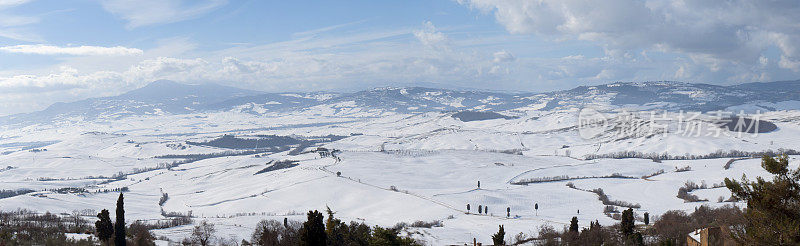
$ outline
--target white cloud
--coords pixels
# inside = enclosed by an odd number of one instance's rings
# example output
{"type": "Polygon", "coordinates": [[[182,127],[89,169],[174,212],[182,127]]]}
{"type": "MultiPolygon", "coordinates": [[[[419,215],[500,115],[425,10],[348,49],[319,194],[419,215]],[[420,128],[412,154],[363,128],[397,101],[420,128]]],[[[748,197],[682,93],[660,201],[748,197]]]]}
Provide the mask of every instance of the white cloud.
{"type": "Polygon", "coordinates": [[[790,58],[785,56],[781,56],[781,58],[779,62],[779,66],[782,68],[789,69],[796,72],[800,72],[800,60],[794,60],[790,58]]]}
{"type": "Polygon", "coordinates": [[[414,35],[420,42],[426,46],[434,48],[447,48],[448,39],[446,35],[439,31],[437,29],[431,21],[427,21],[423,23],[423,29],[414,31],[414,35]]]}
{"type": "MultiPolygon", "coordinates": [[[[750,33],[741,49],[738,42],[720,42],[725,48],[716,48],[692,38],[680,39],[660,34],[656,37],[645,37],[641,23],[623,23],[612,19],[588,24],[579,10],[563,16],[564,20],[553,27],[530,26],[532,16],[508,21],[515,27],[505,27],[514,33],[534,33],[538,35],[514,35],[505,33],[481,32],[462,35],[470,27],[447,27],[439,30],[431,21],[416,27],[369,31],[348,23],[291,35],[291,39],[274,43],[241,45],[219,50],[203,50],[188,36],[162,39],[156,48],[135,52],[142,55],[114,56],[83,56],[59,57],[68,67],[28,72],[0,71],[0,104],[22,102],[32,102],[28,106],[0,109],[0,114],[39,109],[56,101],[71,101],[90,97],[115,95],[158,79],[166,79],[190,83],[212,82],[265,91],[301,91],[364,88],[378,86],[431,82],[465,87],[541,91],[570,88],[577,85],[605,83],[611,81],[680,80],[691,82],[738,82],[769,79],[795,79],[798,73],[800,59],[787,54],[796,53],[793,34],[773,31],[769,33],[750,33]],[[771,54],[761,54],[758,44],[772,42],[776,47],[771,54]],[[731,46],[736,50],[745,50],[744,55],[729,54],[731,46]],[[756,55],[752,64],[746,62],[751,52],[756,55]],[[586,52],[585,43],[595,43],[590,52],[586,52]],[[581,39],[590,41],[563,42],[570,39],[581,39]],[[595,50],[602,50],[600,55],[594,55],[595,50]],[[628,36],[629,40],[613,36],[628,36]]],[[[526,6],[501,11],[495,8],[496,16],[511,11],[525,11],[526,6]]],[[[651,1],[642,6],[629,8],[654,8],[651,1]]],[[[607,18],[604,13],[591,13],[597,18],[607,18]]],[[[560,20],[558,16],[544,21],[560,20]]],[[[691,34],[705,29],[698,27],[691,34]]],[[[502,2],[474,0],[489,3],[502,2]]]]}
{"type": "Polygon", "coordinates": [[[514,61],[517,58],[507,51],[503,50],[496,52],[493,54],[495,63],[506,62],[514,61]]]}
{"type": "Polygon", "coordinates": [[[40,36],[27,30],[19,28],[0,28],[0,37],[10,39],[28,42],[41,42],[44,40],[40,36]]]}
{"type": "Polygon", "coordinates": [[[133,28],[150,25],[177,22],[195,18],[227,4],[227,0],[199,0],[195,1],[173,0],[101,0],[102,6],[108,11],[128,21],[128,27],[133,28]]]}
{"type": "Polygon", "coordinates": [[[45,55],[79,55],[84,56],[88,55],[105,56],[139,55],[140,55],[144,52],[139,49],[119,46],[111,47],[89,46],[63,47],[38,44],[40,45],[20,45],[0,47],[0,51],[3,51],[13,53],[32,54],[45,55]]]}
{"type": "Polygon", "coordinates": [[[39,22],[39,18],[35,17],[28,16],[24,16],[8,15],[0,13],[0,27],[6,27],[21,26],[35,23],[39,22]]]}
{"type": "Polygon", "coordinates": [[[0,0],[0,37],[10,39],[31,42],[38,42],[42,41],[42,38],[28,30],[25,26],[39,22],[40,18],[37,16],[23,16],[13,13],[6,13],[7,10],[29,2],[29,0],[0,0]]]}
{"type": "Polygon", "coordinates": [[[500,76],[510,71],[504,64],[495,66],[493,53],[474,52],[470,50],[430,52],[429,46],[408,40],[414,36],[412,29],[388,30],[328,37],[304,37],[260,46],[237,47],[199,55],[195,50],[192,54],[161,52],[165,47],[171,47],[173,42],[186,43],[188,41],[179,37],[161,45],[164,46],[145,51],[143,55],[123,57],[126,64],[130,59],[139,59],[130,65],[116,70],[109,65],[91,63],[95,58],[113,63],[113,61],[102,57],[70,57],[66,61],[74,66],[27,74],[0,77],[0,98],[17,98],[16,101],[37,101],[25,108],[0,109],[0,115],[13,112],[38,110],[55,100],[72,101],[89,97],[115,95],[161,78],[194,84],[208,81],[265,91],[313,91],[313,90],[384,86],[397,83],[415,83],[420,81],[453,82],[467,87],[484,80],[500,81],[500,76]],[[61,92],[59,97],[41,97],[48,93],[61,92]],[[150,55],[163,54],[166,56],[152,57],[150,55]],[[187,59],[180,56],[200,57],[187,59]],[[87,58],[92,66],[86,66],[87,58]]]}
{"type": "Polygon", "coordinates": [[[11,7],[23,4],[28,2],[31,0],[0,0],[0,9],[11,7]]]}
{"type": "Polygon", "coordinates": [[[600,3],[592,0],[547,0],[531,1],[509,0],[457,0],[462,4],[487,13],[493,13],[497,21],[511,33],[522,34],[534,34],[555,40],[584,40],[594,42],[608,51],[621,50],[650,50],[704,57],[705,64],[718,65],[725,63],[745,64],[749,66],[759,66],[762,54],[768,47],[778,47],[787,60],[796,60],[800,58],[800,24],[800,4],[793,0],[766,1],[756,0],[735,0],[721,4],[715,1],[697,0],[611,0],[600,3]],[[715,63],[706,62],[712,59],[720,60],[715,63]]]}

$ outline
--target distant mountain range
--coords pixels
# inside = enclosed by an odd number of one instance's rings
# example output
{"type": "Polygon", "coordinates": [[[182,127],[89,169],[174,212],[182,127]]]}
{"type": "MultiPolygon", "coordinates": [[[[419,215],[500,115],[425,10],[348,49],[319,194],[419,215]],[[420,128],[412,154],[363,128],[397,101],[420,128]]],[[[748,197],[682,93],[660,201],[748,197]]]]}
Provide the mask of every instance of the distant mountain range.
{"type": "Polygon", "coordinates": [[[345,108],[356,108],[366,111],[413,113],[437,111],[501,111],[519,109],[555,110],[590,105],[608,108],[631,107],[635,108],[698,111],[714,111],[738,106],[767,111],[794,107],[800,99],[800,80],[759,83],[750,83],[728,86],[674,82],[638,82],[614,83],[596,86],[582,86],[568,90],[545,93],[512,93],[477,91],[466,91],[417,87],[395,88],[379,88],[349,93],[325,92],[297,93],[267,93],[213,84],[189,85],[163,80],[150,83],[144,87],[117,96],[88,99],[69,103],[57,103],[41,111],[0,117],[0,125],[38,123],[66,120],[83,120],[110,119],[141,115],[182,114],[232,110],[256,114],[301,110],[314,110],[320,107],[345,108]]]}

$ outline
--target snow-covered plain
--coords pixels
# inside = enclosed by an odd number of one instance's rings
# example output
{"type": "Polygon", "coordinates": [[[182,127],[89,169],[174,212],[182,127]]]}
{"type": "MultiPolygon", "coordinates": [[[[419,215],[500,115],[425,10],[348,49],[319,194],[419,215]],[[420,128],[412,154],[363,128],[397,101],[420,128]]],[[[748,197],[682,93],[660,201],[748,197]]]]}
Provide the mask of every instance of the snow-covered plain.
{"type": "MultiPolygon", "coordinates": [[[[442,220],[444,227],[410,228],[407,232],[431,245],[471,243],[473,238],[487,243],[498,225],[505,225],[508,241],[519,232],[534,235],[540,226],[547,224],[560,229],[575,215],[583,227],[596,220],[605,226],[616,222],[603,213],[605,206],[591,190],[601,188],[610,199],[641,205],[635,212],[656,215],[674,209],[690,211],[701,205],[720,206],[731,203],[718,201],[719,197],[728,198],[731,194],[724,188],[711,188],[727,177],[736,178],[766,175],[758,159],[738,160],[728,170],[723,167],[731,158],[655,161],[648,159],[583,159],[588,154],[599,154],[630,150],[671,155],[706,154],[721,150],[757,151],[800,148],[800,111],[777,111],[766,113],[762,118],[776,123],[779,130],[756,135],[686,136],[678,134],[662,134],[617,138],[610,133],[597,139],[582,139],[575,128],[577,113],[574,109],[543,111],[527,108],[505,113],[519,118],[461,122],[446,112],[398,113],[359,108],[350,104],[341,103],[290,112],[254,114],[232,111],[194,114],[137,116],[111,120],[75,121],[2,129],[0,136],[0,190],[33,189],[32,193],[0,199],[0,210],[22,208],[60,213],[86,209],[113,211],[118,193],[102,191],[125,187],[126,218],[130,221],[164,219],[162,212],[192,213],[196,221],[205,219],[217,225],[218,237],[248,239],[258,221],[264,219],[304,220],[306,211],[330,208],[344,221],[361,221],[374,225],[390,226],[402,222],[442,220]],[[291,155],[286,151],[257,156],[253,154],[211,158],[182,164],[168,169],[159,167],[178,159],[155,158],[167,154],[181,155],[223,152],[227,149],[186,144],[216,138],[225,134],[241,136],[272,135],[304,137],[335,135],[350,137],[308,148],[301,154],[291,155]],[[687,180],[710,187],[692,192],[706,202],[685,202],[675,196],[687,180]],[[296,160],[299,166],[258,174],[273,160],[296,160]],[[568,180],[517,185],[518,180],[568,176],[568,180]],[[309,151],[317,147],[340,150],[334,159],[309,151]],[[54,188],[85,188],[86,192],[58,193],[54,188]],[[487,214],[477,215],[478,205],[489,208],[487,214]],[[158,202],[164,192],[170,197],[162,206],[158,202]],[[120,180],[111,180],[118,173],[129,174],[120,180]],[[676,172],[688,165],[691,171],[676,172]],[[628,178],[606,177],[617,174],[628,178]]],[[[177,242],[191,233],[191,225],[152,231],[177,242]]],[[[797,167],[798,161],[793,155],[790,165],[797,167]]]]}

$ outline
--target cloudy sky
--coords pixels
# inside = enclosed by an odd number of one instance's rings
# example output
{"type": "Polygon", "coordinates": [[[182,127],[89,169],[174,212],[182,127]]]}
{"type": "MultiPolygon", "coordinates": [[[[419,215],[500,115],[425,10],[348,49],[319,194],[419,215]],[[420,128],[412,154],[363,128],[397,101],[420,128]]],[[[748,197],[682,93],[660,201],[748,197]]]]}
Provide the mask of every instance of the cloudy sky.
{"type": "Polygon", "coordinates": [[[169,0],[0,0],[0,115],[40,110],[55,102],[114,95],[163,79],[196,84],[210,82],[270,92],[285,91],[346,90],[385,86],[420,85],[517,91],[548,91],[618,81],[670,80],[719,84],[800,79],[800,1],[792,0],[606,0],[600,4],[594,0],[443,0],[365,1],[169,0]]]}

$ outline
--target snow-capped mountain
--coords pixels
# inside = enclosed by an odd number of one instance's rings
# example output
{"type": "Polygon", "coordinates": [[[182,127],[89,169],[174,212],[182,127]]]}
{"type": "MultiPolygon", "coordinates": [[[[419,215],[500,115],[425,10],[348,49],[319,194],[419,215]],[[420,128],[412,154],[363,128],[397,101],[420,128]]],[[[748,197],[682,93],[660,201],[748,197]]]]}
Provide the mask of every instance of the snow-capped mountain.
{"type": "MultiPolygon", "coordinates": [[[[581,86],[571,90],[549,93],[553,98],[544,109],[550,109],[568,106],[575,106],[589,104],[606,103],[613,106],[629,106],[669,110],[708,111],[723,110],[729,107],[747,104],[765,104],[800,100],[800,80],[763,83],[751,83],[728,86],[674,82],[648,82],[614,83],[596,86],[581,86]]],[[[774,110],[767,105],[763,110],[774,110]]]]}
{"type": "Polygon", "coordinates": [[[210,106],[230,99],[259,94],[259,92],[212,84],[204,85],[188,85],[165,80],[161,80],[150,83],[146,86],[117,96],[96,98],[67,103],[56,103],[42,111],[24,114],[13,115],[0,118],[0,124],[42,122],[71,119],[76,120],[91,120],[103,118],[118,118],[127,116],[140,115],[179,114],[206,111],[210,106]]]}
{"type": "Polygon", "coordinates": [[[731,109],[740,109],[770,111],[784,109],[793,109],[800,105],[800,80],[762,83],[751,83],[728,86],[674,82],[640,82],[616,83],[594,86],[582,86],[568,90],[544,93],[510,93],[475,91],[464,91],[416,87],[402,88],[379,88],[349,93],[320,92],[306,93],[268,93],[212,84],[190,85],[162,80],[118,96],[88,99],[69,103],[57,103],[42,111],[31,113],[0,117],[0,124],[44,122],[59,120],[89,120],[140,115],[178,114],[233,110],[257,114],[298,110],[312,110],[320,107],[353,108],[368,111],[411,113],[472,110],[477,111],[536,110],[556,110],[592,105],[607,109],[621,108],[708,111],[731,109]]]}

